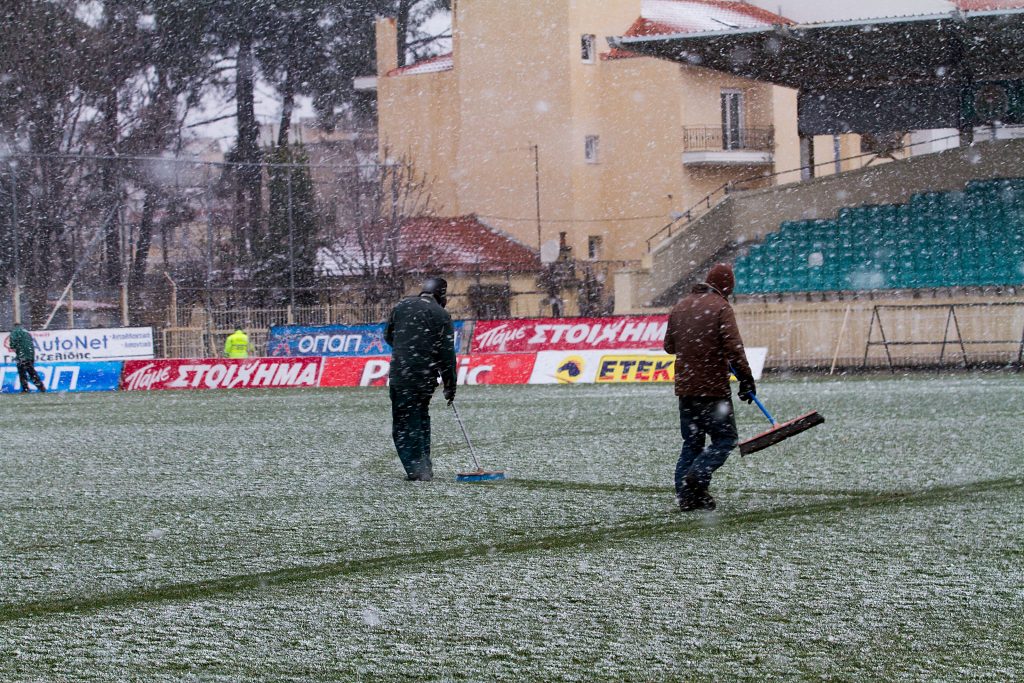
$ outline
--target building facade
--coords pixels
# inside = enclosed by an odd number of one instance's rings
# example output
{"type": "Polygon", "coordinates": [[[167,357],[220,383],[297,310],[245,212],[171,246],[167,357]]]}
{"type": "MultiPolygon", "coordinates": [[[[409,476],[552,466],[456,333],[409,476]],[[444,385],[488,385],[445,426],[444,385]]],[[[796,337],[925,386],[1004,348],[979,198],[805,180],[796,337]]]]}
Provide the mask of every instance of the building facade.
{"type": "Polygon", "coordinates": [[[650,238],[727,184],[743,180],[745,188],[798,180],[799,173],[777,174],[801,166],[794,91],[702,69],[611,50],[605,38],[612,35],[698,31],[788,23],[786,19],[746,3],[705,0],[533,0],[529,3],[500,0],[459,0],[453,3],[452,53],[397,69],[393,20],[378,20],[378,107],[381,154],[392,158],[407,155],[431,181],[436,205],[445,216],[471,214],[538,250],[546,261],[567,250],[557,248],[561,239],[574,259],[606,264],[612,269],[640,262],[648,252],[650,238]]]}

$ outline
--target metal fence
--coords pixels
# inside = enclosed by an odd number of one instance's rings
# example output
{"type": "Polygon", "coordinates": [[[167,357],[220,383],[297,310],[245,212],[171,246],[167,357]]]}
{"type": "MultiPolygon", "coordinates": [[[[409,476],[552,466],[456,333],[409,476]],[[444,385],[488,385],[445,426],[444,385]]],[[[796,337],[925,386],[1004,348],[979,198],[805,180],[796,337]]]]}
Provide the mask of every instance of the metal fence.
{"type": "Polygon", "coordinates": [[[281,325],[373,324],[384,321],[391,307],[381,304],[365,305],[343,304],[266,308],[213,308],[208,310],[201,305],[178,307],[175,317],[170,318],[179,322],[161,329],[157,335],[157,355],[166,358],[214,357],[222,355],[226,339],[237,327],[245,330],[249,336],[251,355],[263,355],[266,351],[267,335],[271,327],[281,325]]]}
{"type": "Polygon", "coordinates": [[[684,151],[746,150],[761,151],[774,151],[774,131],[772,127],[749,127],[729,129],[720,126],[705,126],[683,127],[683,139],[684,151]]]}

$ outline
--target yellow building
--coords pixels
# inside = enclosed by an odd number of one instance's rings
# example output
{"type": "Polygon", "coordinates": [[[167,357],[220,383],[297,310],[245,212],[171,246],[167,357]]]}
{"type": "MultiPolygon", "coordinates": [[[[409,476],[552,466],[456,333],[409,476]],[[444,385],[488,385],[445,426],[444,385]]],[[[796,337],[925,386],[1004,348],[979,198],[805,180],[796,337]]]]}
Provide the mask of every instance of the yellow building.
{"type": "MultiPolygon", "coordinates": [[[[382,152],[394,158],[408,154],[420,172],[431,178],[435,202],[444,216],[471,214],[551,257],[563,232],[573,257],[618,267],[639,261],[648,253],[650,237],[687,211],[700,212],[709,194],[720,200],[723,184],[800,167],[795,91],[699,68],[610,50],[606,36],[717,30],[789,23],[783,18],[745,3],[704,0],[458,0],[453,3],[452,53],[397,69],[394,22],[384,18],[377,23],[379,136],[382,152]]],[[[797,180],[794,173],[746,183],[744,187],[797,180]]]]}

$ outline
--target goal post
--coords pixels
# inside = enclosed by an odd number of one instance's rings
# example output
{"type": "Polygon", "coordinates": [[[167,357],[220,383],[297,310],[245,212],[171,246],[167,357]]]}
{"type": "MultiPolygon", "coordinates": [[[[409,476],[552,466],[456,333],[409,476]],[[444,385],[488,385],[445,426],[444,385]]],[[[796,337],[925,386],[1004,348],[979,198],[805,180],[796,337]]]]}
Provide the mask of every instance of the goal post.
{"type": "Polygon", "coordinates": [[[1024,362],[1024,302],[918,304],[880,304],[873,307],[861,366],[866,369],[872,351],[879,348],[884,351],[886,363],[893,374],[896,367],[931,366],[944,367],[952,362],[967,368],[989,365],[1008,365],[1020,371],[1024,362]]]}

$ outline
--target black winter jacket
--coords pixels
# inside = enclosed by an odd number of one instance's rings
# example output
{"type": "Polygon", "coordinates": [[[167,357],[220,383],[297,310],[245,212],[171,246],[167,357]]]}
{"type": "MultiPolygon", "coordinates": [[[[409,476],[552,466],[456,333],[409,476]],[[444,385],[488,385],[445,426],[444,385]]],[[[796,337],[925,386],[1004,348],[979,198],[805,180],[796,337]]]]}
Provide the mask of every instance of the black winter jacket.
{"type": "Polygon", "coordinates": [[[392,358],[390,370],[390,385],[402,388],[432,392],[436,387],[439,375],[446,388],[455,387],[457,374],[454,341],[454,330],[451,317],[429,294],[402,299],[392,311],[385,329],[385,341],[392,346],[392,358]]]}

